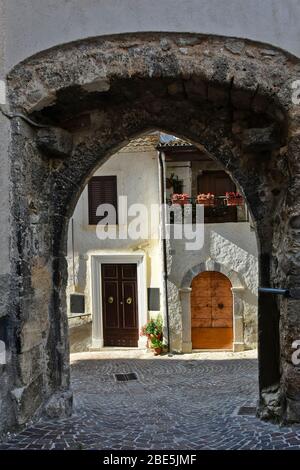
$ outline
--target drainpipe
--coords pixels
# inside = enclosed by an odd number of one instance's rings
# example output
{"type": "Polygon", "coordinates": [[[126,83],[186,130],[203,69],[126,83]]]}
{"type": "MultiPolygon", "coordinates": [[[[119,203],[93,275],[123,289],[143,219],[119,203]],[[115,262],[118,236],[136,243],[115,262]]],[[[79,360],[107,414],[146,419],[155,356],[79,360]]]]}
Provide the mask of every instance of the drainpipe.
{"type": "Polygon", "coordinates": [[[75,255],[74,238],[74,220],[72,217],[71,222],[71,235],[72,253],[72,263],[73,281],[73,285],[75,289],[75,255]]]}
{"type": "Polygon", "coordinates": [[[167,252],[166,233],[166,218],[165,209],[166,199],[165,176],[165,161],[163,151],[162,153],[159,149],[158,154],[159,168],[160,172],[161,200],[162,207],[161,216],[162,237],[163,255],[163,277],[165,297],[166,326],[167,327],[168,345],[167,343],[168,352],[170,352],[170,338],[169,315],[168,290],[168,283],[167,285],[168,277],[167,252]]]}

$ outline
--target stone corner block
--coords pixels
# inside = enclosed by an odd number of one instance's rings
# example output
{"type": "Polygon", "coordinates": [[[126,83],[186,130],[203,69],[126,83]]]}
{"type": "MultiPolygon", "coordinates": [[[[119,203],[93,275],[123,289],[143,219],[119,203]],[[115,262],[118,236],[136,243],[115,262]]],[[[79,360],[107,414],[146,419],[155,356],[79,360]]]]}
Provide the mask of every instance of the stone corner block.
{"type": "Polygon", "coordinates": [[[73,394],[71,390],[67,390],[62,392],[58,392],[53,395],[48,402],[45,407],[45,414],[50,418],[60,418],[67,417],[71,416],[72,412],[73,404],[73,394]]]}
{"type": "Polygon", "coordinates": [[[36,138],[36,143],[38,147],[44,154],[50,158],[66,158],[71,154],[73,146],[73,138],[71,134],[67,131],[63,129],[59,128],[51,127],[53,128],[43,128],[38,130],[36,138]]]}
{"type": "Polygon", "coordinates": [[[258,409],[258,417],[263,420],[268,421],[270,420],[276,422],[280,421],[282,414],[282,399],[280,386],[279,384],[275,384],[269,387],[262,390],[261,393],[260,401],[258,409]]]}
{"type": "Polygon", "coordinates": [[[300,419],[300,401],[297,401],[290,398],[287,398],[286,409],[286,414],[285,418],[286,422],[290,424],[293,423],[299,423],[300,419]]]}
{"type": "Polygon", "coordinates": [[[183,354],[188,353],[192,353],[192,342],[183,342],[182,345],[182,351],[181,351],[183,354]]]}
{"type": "Polygon", "coordinates": [[[280,147],[280,141],[278,133],[274,125],[264,128],[253,128],[244,130],[243,135],[243,146],[244,150],[249,151],[256,151],[260,152],[261,151],[272,150],[280,147]]]}
{"type": "Polygon", "coordinates": [[[245,350],[245,346],[244,342],[234,342],[233,345],[233,352],[241,352],[245,350]]]}

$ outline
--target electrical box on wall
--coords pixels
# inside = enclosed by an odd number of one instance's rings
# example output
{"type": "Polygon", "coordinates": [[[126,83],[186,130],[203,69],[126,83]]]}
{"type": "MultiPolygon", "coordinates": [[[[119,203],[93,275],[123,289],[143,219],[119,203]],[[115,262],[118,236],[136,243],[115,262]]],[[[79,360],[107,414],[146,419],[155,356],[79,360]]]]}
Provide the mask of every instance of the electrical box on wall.
{"type": "Polygon", "coordinates": [[[83,294],[79,294],[75,293],[77,294],[71,294],[70,297],[70,312],[76,314],[85,313],[85,297],[83,294]]]}
{"type": "Polygon", "coordinates": [[[148,288],[148,310],[153,311],[160,311],[160,289],[158,288],[148,288]]]}

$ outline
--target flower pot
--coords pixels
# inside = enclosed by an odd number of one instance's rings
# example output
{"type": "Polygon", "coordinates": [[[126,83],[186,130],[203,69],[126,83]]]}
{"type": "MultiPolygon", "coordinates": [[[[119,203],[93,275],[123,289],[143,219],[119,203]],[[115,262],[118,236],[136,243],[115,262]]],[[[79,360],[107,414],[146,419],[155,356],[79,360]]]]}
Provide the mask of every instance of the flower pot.
{"type": "Polygon", "coordinates": [[[243,204],[243,199],[241,198],[229,198],[231,199],[227,199],[227,206],[238,206],[243,204]]]}
{"type": "Polygon", "coordinates": [[[214,201],[212,198],[211,200],[205,199],[201,200],[203,199],[199,199],[198,198],[197,203],[205,206],[214,206],[214,201]]]}
{"type": "Polygon", "coordinates": [[[154,348],[154,353],[155,357],[156,355],[160,355],[162,351],[162,348],[154,348]]]}
{"type": "Polygon", "coordinates": [[[190,199],[188,194],[183,193],[181,194],[177,193],[173,193],[173,194],[171,197],[172,204],[175,204],[184,205],[189,203],[189,199],[190,199]]]}
{"type": "Polygon", "coordinates": [[[204,194],[206,193],[201,193],[203,194],[198,194],[197,199],[197,204],[200,204],[206,206],[214,206],[215,202],[214,194],[210,193],[204,194]]]}

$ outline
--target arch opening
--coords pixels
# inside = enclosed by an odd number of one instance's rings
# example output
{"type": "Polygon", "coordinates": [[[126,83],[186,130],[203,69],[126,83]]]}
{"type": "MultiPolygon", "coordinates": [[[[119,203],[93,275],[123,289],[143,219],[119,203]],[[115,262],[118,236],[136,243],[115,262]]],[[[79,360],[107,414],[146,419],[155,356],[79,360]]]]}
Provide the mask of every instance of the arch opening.
{"type": "MultiPolygon", "coordinates": [[[[10,319],[10,341],[14,367],[13,377],[14,389],[23,388],[24,392],[16,405],[15,418],[19,425],[25,423],[37,410],[46,408],[50,414],[61,398],[60,413],[70,413],[69,372],[66,308],[67,265],[66,261],[68,224],[82,190],[95,169],[132,138],[151,129],[160,129],[188,140],[212,155],[230,174],[239,187],[249,207],[258,239],[260,284],[266,286],[297,286],[298,273],[297,260],[292,255],[299,241],[288,221],[299,212],[295,200],[299,142],[293,133],[294,111],[287,90],[296,72],[294,61],[278,50],[266,66],[259,44],[248,43],[239,56],[221,48],[222,39],[194,35],[184,54],[178,43],[181,35],[150,34],[102,38],[50,50],[29,59],[15,68],[8,76],[11,109],[15,112],[22,113],[46,127],[31,127],[26,120],[13,119],[11,148],[12,162],[12,268],[18,283],[12,292],[14,311],[10,319]],[[41,357],[34,372],[26,374],[23,362],[32,363],[38,353],[41,357]],[[169,47],[161,47],[164,36],[169,47]],[[285,240],[289,240],[289,248],[285,251],[285,240]]],[[[297,420],[300,415],[298,380],[289,358],[292,340],[298,331],[298,322],[289,323],[289,313],[297,310],[298,300],[259,297],[259,368],[261,414],[266,418],[297,420]],[[279,312],[281,317],[281,340],[279,336],[279,312]]]]}
{"type": "Polygon", "coordinates": [[[193,349],[233,350],[233,303],[231,287],[232,287],[230,280],[224,274],[214,271],[206,271],[195,276],[191,285],[191,307],[192,345],[193,349]]]}

